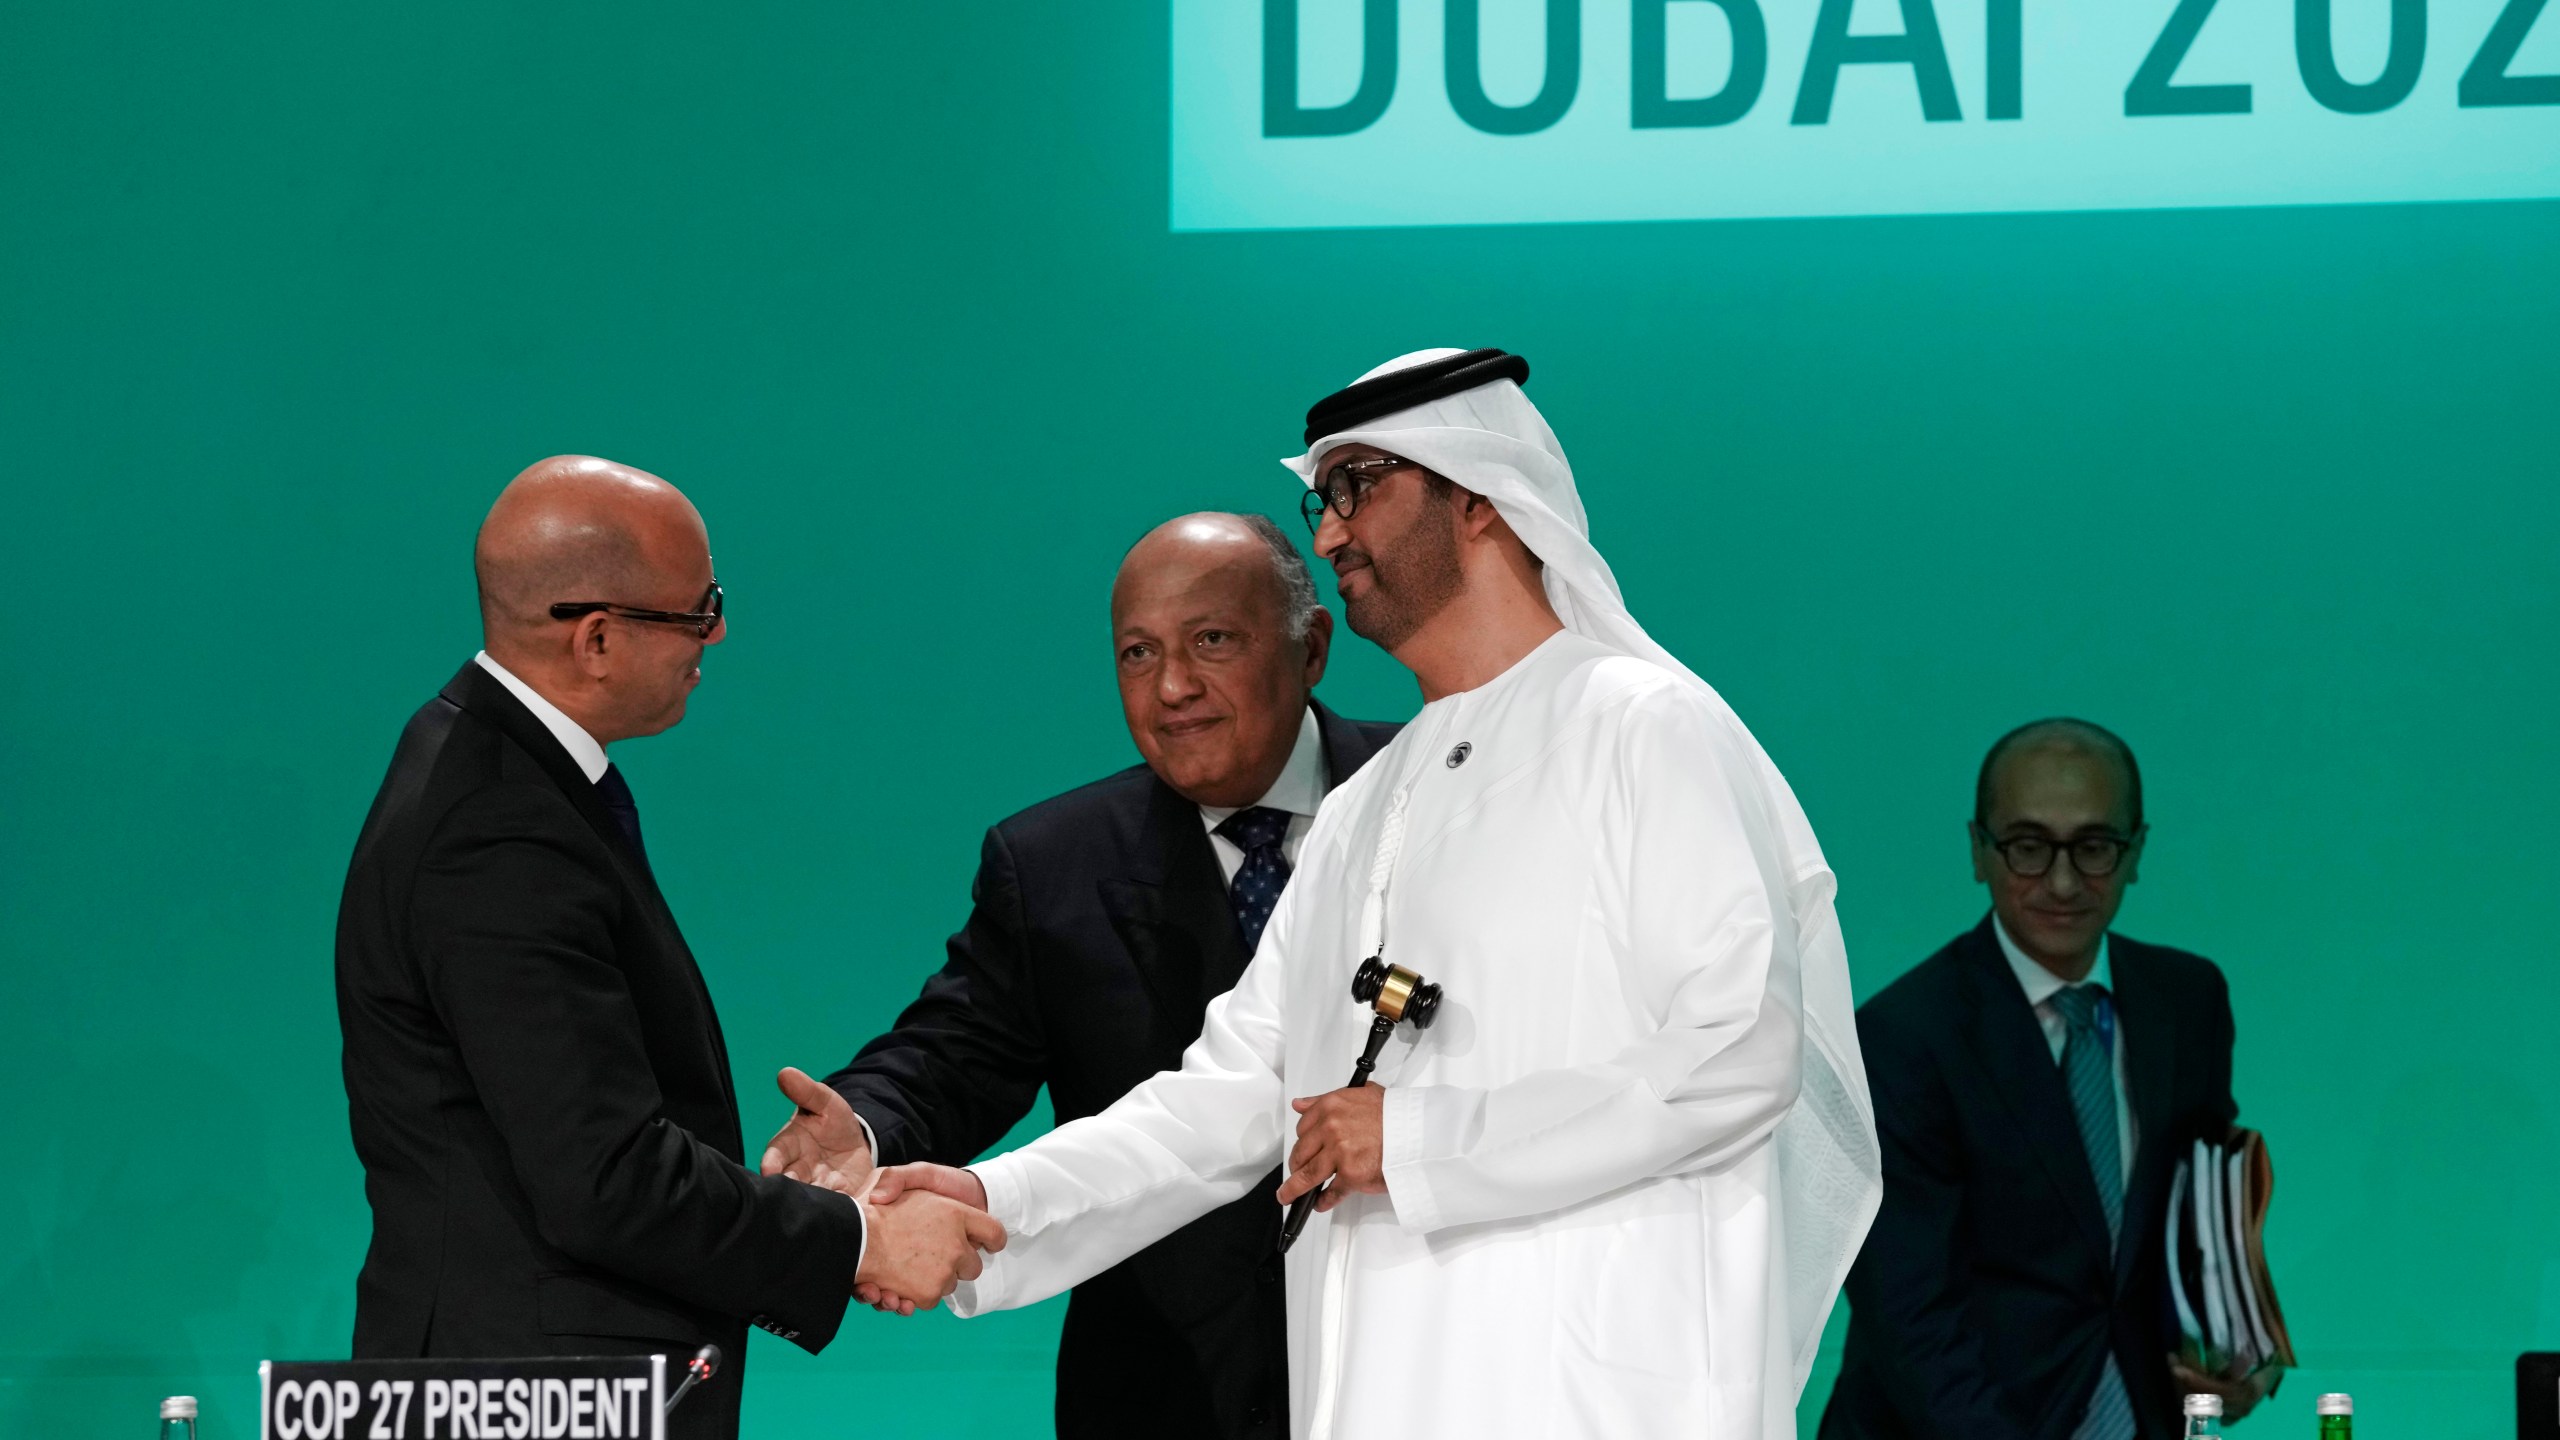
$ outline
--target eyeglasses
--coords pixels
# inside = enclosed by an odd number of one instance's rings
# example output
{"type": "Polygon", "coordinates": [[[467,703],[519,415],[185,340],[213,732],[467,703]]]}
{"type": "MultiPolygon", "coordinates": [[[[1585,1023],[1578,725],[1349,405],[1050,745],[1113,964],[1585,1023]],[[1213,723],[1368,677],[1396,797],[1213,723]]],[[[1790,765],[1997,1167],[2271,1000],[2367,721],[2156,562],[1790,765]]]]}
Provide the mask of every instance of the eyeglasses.
{"type": "Polygon", "coordinates": [[[1420,468],[1413,462],[1393,455],[1345,460],[1327,468],[1301,502],[1301,513],[1311,533],[1320,527],[1324,510],[1329,507],[1346,522],[1352,518],[1368,493],[1387,475],[1399,469],[1420,468]]]}
{"type": "Polygon", "coordinates": [[[707,640],[723,618],[724,592],[715,577],[699,603],[699,610],[688,612],[662,611],[599,601],[559,602],[549,606],[553,619],[570,620],[590,613],[601,612],[629,620],[682,625],[694,629],[698,638],[707,640]]]}
{"type": "Polygon", "coordinates": [[[2086,835],[2062,842],[2040,835],[2019,835],[2004,840],[1992,838],[1987,829],[1977,823],[1973,828],[1983,844],[1999,852],[2008,871],[2021,878],[2039,878],[2049,872],[2057,856],[2068,853],[2073,870],[2082,878],[2104,878],[2112,874],[2137,841],[2114,835],[2086,835]]]}

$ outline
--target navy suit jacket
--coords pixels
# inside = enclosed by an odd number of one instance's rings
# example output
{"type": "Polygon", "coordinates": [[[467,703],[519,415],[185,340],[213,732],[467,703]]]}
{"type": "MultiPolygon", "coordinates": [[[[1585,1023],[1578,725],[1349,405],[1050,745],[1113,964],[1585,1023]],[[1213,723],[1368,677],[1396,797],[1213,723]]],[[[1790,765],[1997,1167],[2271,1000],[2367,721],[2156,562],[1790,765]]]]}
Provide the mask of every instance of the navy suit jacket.
{"type": "Polygon", "coordinates": [[[1821,1440],[2068,1440],[2112,1350],[2127,1384],[2141,1437],[2175,1437],[2182,1422],[2165,1358],[2174,1341],[2167,1318],[2164,1206],[2176,1161],[2197,1138],[2224,1139],[2238,1114],[2230,1088],[2234,1029],[2224,977],[2209,959],[2112,935],[2108,954],[2139,1145],[2113,1246],[2060,1067],[1987,918],[1861,1006],[1857,1022],[1883,1149],[1883,1207],[1847,1282],[1851,1319],[1842,1372],[1821,1422],[1821,1440]]]}
{"type": "MultiPolygon", "coordinates": [[[[874,1129],[883,1165],[920,1160],[963,1165],[996,1143],[1027,1114],[1045,1082],[1058,1124],[1099,1112],[1157,1071],[1173,1068],[1200,1031],[1207,1003],[1233,986],[1249,960],[1199,808],[1141,764],[1037,805],[995,825],[986,835],[968,924],[948,942],[948,962],[897,1022],[828,1081],[874,1129]]],[[[1060,1436],[1286,1437],[1285,1326],[1276,1249],[1278,1171],[1262,1185],[1074,1289],[1060,1345],[1056,1419],[1060,1436]]],[[[1339,785],[1391,739],[1400,726],[1346,720],[1315,704],[1331,784],[1339,785]]],[[[1340,957],[1347,978],[1358,958],[1340,957]]]]}

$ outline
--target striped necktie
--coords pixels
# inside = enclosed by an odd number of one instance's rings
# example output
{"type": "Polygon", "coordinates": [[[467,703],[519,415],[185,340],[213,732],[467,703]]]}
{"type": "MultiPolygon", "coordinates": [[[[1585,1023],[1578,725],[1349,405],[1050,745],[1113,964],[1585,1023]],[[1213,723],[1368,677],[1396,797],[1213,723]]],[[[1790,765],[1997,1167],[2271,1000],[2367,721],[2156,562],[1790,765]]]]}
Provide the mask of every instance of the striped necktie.
{"type": "MultiPolygon", "coordinates": [[[[2122,1143],[2117,1114],[2112,1011],[2105,988],[2094,984],[2069,985],[2054,994],[2050,1002],[2065,1021],[2066,1038],[2061,1067],[2110,1236],[2109,1289],[2113,1288],[2112,1244],[2121,1228],[2123,1203],[2122,1143]]],[[[2130,1400],[2111,1346],[2100,1378],[2073,1436],[2075,1440],[2129,1440],[2137,1433],[2130,1400]]]]}

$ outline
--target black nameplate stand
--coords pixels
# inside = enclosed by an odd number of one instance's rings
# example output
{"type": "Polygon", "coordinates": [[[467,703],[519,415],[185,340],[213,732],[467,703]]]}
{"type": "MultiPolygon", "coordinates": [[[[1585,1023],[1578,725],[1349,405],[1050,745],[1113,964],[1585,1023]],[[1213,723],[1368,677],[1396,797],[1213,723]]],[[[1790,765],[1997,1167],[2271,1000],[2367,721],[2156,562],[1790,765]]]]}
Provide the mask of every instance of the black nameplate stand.
{"type": "Polygon", "coordinates": [[[261,1362],[261,1440],[663,1440],[668,1361],[666,1355],[516,1359],[299,1362],[261,1362]]]}
{"type": "Polygon", "coordinates": [[[2517,1362],[2517,1433],[2520,1440],[2560,1440],[2560,1352],[2528,1352],[2520,1355],[2517,1362]]]}

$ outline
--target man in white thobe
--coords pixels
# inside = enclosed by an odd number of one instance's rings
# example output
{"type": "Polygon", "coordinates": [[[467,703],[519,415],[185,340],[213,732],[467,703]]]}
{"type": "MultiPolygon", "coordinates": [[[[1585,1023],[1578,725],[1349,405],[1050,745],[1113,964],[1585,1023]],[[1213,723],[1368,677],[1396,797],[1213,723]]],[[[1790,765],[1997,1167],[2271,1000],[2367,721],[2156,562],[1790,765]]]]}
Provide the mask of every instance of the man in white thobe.
{"type": "Polygon", "coordinates": [[[1012,1239],[952,1301],[963,1316],[1046,1299],[1243,1192],[1286,1156],[1280,1203],[1328,1186],[1287,1262],[1293,1432],[1312,1437],[1793,1436],[1795,1404],[1831,1303],[1881,1194],[1878,1162],[1829,870],[1791,790],[1730,708],[1635,625],[1594,548],[1562,449],[1522,390],[1527,365],[1504,352],[1433,350],[1399,358],[1315,407],[1301,458],[1318,553],[1334,563],[1350,626],[1414,671],[1427,703],[1399,738],[1325,802],[1253,961],[1183,1059],[1106,1110],[962,1172],[909,1166],[882,1174],[884,1191],[925,1185],[985,1205],[1012,1239]],[[1398,1027],[1368,1087],[1339,1090],[1373,1018],[1347,989],[1359,961],[1373,953],[1444,988],[1433,1028],[1398,1027]]]}

